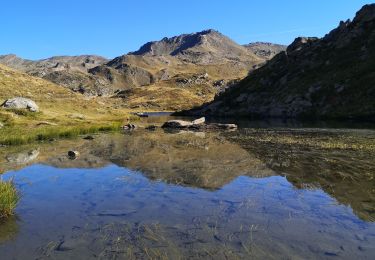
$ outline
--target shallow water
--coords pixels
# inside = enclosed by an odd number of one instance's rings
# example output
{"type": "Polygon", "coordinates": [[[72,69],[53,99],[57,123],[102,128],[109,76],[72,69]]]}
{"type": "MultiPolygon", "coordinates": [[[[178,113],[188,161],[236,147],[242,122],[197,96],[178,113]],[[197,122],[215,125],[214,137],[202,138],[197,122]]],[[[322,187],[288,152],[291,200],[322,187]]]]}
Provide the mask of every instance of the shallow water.
{"type": "Polygon", "coordinates": [[[291,129],[281,130],[240,129],[236,132],[208,133],[186,132],[171,133],[141,130],[120,134],[96,135],[94,141],[79,139],[0,149],[0,171],[5,179],[13,178],[22,195],[15,217],[0,225],[0,259],[184,259],[188,258],[221,259],[375,259],[375,160],[373,156],[374,130],[291,129]],[[66,157],[66,152],[71,149],[80,150],[81,156],[74,161],[66,157]],[[334,142],[335,147],[326,146],[334,142]]]}

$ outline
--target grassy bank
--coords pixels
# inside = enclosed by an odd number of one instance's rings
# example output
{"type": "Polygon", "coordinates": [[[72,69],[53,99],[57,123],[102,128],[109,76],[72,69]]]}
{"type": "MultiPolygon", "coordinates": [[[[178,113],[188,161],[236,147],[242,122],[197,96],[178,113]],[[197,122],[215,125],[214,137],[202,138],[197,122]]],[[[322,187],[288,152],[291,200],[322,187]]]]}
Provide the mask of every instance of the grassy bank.
{"type": "Polygon", "coordinates": [[[64,126],[52,126],[33,129],[23,129],[19,126],[11,127],[0,132],[0,145],[18,145],[30,143],[38,141],[52,140],[58,138],[70,138],[75,137],[81,135],[93,133],[115,131],[119,131],[122,124],[119,122],[115,122],[107,124],[86,125],[64,126]]]}
{"type": "Polygon", "coordinates": [[[20,197],[18,192],[15,187],[13,181],[4,181],[0,180],[0,221],[14,215],[14,211],[16,207],[20,197]]]}

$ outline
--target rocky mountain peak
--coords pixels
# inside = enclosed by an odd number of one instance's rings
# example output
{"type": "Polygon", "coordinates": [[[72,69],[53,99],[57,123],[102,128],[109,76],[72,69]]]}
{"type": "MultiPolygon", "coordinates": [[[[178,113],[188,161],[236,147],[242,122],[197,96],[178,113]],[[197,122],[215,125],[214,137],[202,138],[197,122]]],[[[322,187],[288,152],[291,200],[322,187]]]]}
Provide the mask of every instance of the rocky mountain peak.
{"type": "Polygon", "coordinates": [[[375,19],[375,4],[370,4],[363,6],[357,13],[355,18],[354,18],[353,22],[358,23],[371,21],[375,19]]]}
{"type": "Polygon", "coordinates": [[[168,55],[175,56],[189,49],[200,46],[205,46],[210,45],[218,46],[227,44],[230,40],[231,44],[232,42],[230,39],[219,32],[213,29],[204,30],[204,31],[188,34],[184,34],[168,38],[166,37],[159,41],[155,41],[149,42],[144,45],[137,51],[129,53],[131,55],[149,55],[153,56],[168,55]]]}

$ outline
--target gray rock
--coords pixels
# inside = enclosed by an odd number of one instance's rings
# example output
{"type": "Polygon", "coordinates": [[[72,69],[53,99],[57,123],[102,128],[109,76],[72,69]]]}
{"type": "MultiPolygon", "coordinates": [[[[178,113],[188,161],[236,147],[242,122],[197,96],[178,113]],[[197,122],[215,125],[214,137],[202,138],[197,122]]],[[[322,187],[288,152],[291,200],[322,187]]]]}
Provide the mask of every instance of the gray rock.
{"type": "Polygon", "coordinates": [[[195,125],[204,124],[205,122],[205,117],[202,117],[198,119],[192,121],[192,124],[195,125]]]}
{"type": "Polygon", "coordinates": [[[2,105],[2,107],[12,109],[27,109],[32,112],[38,112],[39,110],[39,108],[35,102],[30,99],[21,97],[14,97],[16,98],[9,99],[5,101],[2,105]]]}
{"type": "Polygon", "coordinates": [[[205,118],[203,117],[190,122],[189,121],[177,120],[170,120],[163,124],[162,128],[183,129],[196,130],[194,131],[201,130],[217,130],[222,129],[226,130],[237,129],[237,125],[233,124],[223,124],[217,123],[205,124],[205,118]]]}

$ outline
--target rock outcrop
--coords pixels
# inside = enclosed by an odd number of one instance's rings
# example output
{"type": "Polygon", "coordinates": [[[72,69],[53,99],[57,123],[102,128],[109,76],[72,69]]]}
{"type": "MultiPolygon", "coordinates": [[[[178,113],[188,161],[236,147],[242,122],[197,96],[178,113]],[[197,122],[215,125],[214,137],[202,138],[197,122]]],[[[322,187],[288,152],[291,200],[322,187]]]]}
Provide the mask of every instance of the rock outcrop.
{"type": "Polygon", "coordinates": [[[285,51],[287,46],[283,45],[270,43],[264,42],[256,42],[248,44],[247,44],[243,46],[252,52],[259,57],[265,59],[270,59],[272,58],[279,53],[283,51],[285,51]]]}
{"type": "Polygon", "coordinates": [[[285,51],[278,54],[265,65],[250,74],[246,78],[223,94],[216,97],[214,101],[187,113],[196,115],[272,117],[347,118],[360,118],[375,120],[375,75],[373,71],[375,64],[375,3],[363,7],[357,14],[353,21],[341,22],[337,28],[322,38],[297,38],[285,51]]]}

